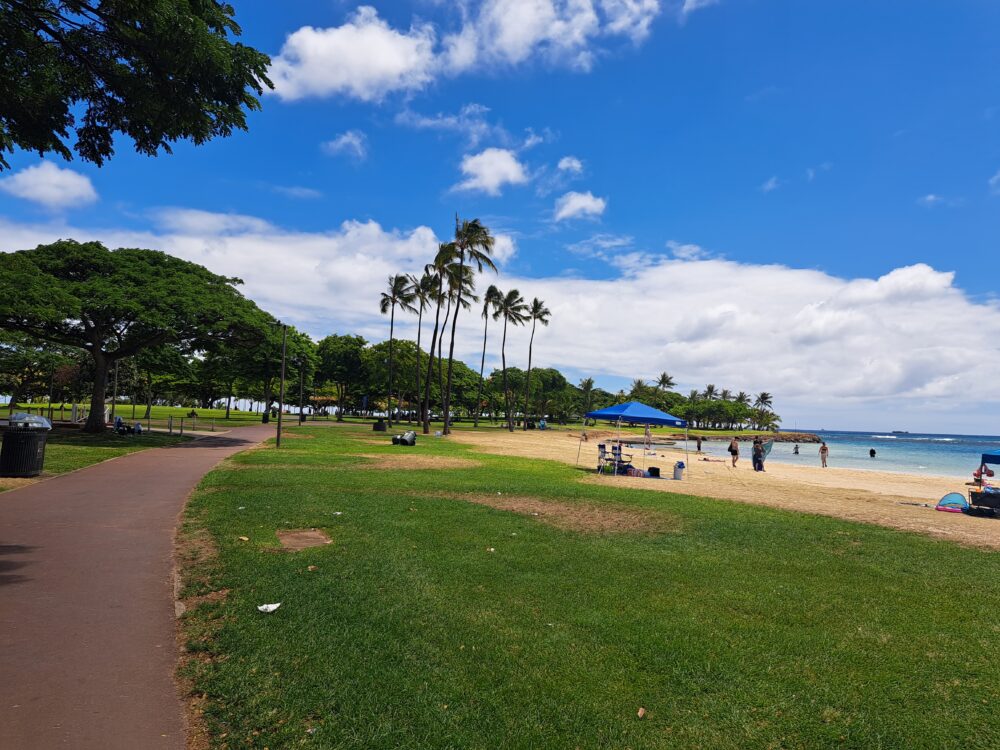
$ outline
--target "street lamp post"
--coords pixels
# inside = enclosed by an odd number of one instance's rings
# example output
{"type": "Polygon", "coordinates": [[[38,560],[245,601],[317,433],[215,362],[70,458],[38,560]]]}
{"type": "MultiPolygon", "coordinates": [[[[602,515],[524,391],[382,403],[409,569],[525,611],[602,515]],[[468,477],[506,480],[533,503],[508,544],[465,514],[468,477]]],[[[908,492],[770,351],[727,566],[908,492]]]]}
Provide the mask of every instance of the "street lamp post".
{"type": "Polygon", "coordinates": [[[280,382],[276,444],[276,448],[280,448],[281,442],[282,419],[285,390],[286,358],[287,325],[282,322],[282,352],[280,382]]]}
{"type": "Polygon", "coordinates": [[[299,366],[300,381],[299,398],[299,423],[301,424],[305,422],[304,411],[303,405],[304,401],[303,397],[304,391],[304,370],[303,361],[300,359],[299,366]]]}

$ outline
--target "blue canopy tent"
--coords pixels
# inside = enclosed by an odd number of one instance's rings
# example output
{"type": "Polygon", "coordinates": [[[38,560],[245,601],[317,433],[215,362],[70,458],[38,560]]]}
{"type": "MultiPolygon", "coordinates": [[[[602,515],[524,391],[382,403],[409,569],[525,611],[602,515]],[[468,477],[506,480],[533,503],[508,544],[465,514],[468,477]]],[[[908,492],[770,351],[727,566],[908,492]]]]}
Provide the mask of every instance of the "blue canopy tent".
{"type": "Polygon", "coordinates": [[[586,418],[616,422],[619,429],[622,423],[649,425],[658,425],[671,426],[685,429],[685,453],[687,459],[687,431],[688,423],[684,420],[662,411],[637,401],[633,401],[586,413],[586,418]]]}
{"type": "Polygon", "coordinates": [[[590,419],[648,425],[665,425],[683,428],[687,428],[687,422],[672,415],[649,406],[640,402],[633,401],[596,411],[588,412],[585,416],[590,419]]]}

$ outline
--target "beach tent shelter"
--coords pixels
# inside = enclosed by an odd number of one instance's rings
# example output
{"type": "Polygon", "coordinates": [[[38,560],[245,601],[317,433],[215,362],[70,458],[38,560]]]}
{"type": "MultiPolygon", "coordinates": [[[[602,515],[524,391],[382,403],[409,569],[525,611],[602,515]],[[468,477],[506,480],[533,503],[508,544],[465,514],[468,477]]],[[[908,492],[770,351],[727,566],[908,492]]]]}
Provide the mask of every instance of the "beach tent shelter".
{"type": "Polygon", "coordinates": [[[687,422],[672,415],[637,401],[633,401],[590,412],[584,416],[590,419],[648,425],[663,425],[681,428],[687,428],[687,422]]]}
{"type": "Polygon", "coordinates": [[[591,419],[616,422],[619,429],[622,423],[671,426],[685,429],[685,450],[687,454],[687,431],[688,423],[684,420],[640,402],[632,401],[595,411],[589,412],[584,416],[591,419]]]}

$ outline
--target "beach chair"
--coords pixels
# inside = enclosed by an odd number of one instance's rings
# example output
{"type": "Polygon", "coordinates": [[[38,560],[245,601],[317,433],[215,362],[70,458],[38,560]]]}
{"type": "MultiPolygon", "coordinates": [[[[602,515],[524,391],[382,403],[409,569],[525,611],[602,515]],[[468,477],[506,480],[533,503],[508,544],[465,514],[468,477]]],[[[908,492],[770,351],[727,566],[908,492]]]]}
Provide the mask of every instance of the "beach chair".
{"type": "Polygon", "coordinates": [[[623,454],[621,444],[619,443],[612,446],[612,462],[614,466],[614,474],[624,473],[624,470],[631,465],[631,461],[633,457],[631,454],[623,454]]]}
{"type": "Polygon", "coordinates": [[[598,462],[597,469],[598,473],[603,473],[605,467],[609,461],[609,459],[605,444],[598,444],[598,462]]]}

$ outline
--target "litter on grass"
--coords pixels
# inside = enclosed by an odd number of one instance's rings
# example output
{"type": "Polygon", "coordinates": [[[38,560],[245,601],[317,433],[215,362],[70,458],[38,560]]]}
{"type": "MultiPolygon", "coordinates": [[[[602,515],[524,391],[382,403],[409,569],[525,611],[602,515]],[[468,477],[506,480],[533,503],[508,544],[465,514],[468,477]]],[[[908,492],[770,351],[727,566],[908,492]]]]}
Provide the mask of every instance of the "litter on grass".
{"type": "Polygon", "coordinates": [[[272,613],[278,609],[281,605],[280,601],[279,603],[266,604],[258,605],[257,609],[263,613],[272,613]]]}
{"type": "Polygon", "coordinates": [[[238,538],[240,541],[247,542],[249,541],[249,537],[245,536],[239,536],[238,538]]]}

